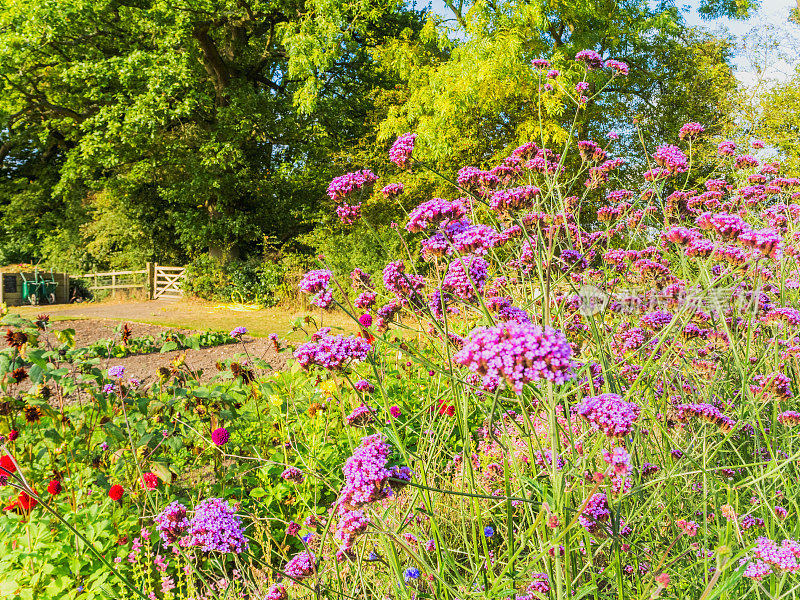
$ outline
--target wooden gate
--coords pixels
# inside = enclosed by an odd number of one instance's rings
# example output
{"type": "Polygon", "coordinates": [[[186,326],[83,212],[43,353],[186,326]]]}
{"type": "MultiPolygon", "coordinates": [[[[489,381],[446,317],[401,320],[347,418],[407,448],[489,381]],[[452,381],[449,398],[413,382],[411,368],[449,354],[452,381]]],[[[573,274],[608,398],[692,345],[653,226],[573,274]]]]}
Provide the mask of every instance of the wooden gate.
{"type": "Polygon", "coordinates": [[[180,299],[184,295],[180,284],[184,278],[185,274],[185,267],[168,266],[158,265],[157,263],[153,265],[153,288],[152,299],[165,298],[180,299]]]}

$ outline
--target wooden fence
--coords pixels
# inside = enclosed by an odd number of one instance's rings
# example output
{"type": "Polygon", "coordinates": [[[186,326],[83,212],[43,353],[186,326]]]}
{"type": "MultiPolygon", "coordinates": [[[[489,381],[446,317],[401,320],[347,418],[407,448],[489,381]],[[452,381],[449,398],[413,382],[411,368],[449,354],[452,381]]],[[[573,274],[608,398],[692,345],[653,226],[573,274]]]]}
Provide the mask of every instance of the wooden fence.
{"type": "Polygon", "coordinates": [[[91,273],[82,275],[70,276],[74,279],[88,280],[87,289],[91,291],[110,290],[111,296],[115,297],[118,290],[144,290],[148,299],[167,298],[178,299],[184,296],[180,285],[185,275],[185,267],[166,266],[147,262],[144,270],[126,270],[91,273]]]}
{"type": "Polygon", "coordinates": [[[178,299],[183,297],[183,291],[180,285],[185,276],[185,267],[166,266],[154,264],[153,267],[151,299],[164,298],[169,298],[178,299]]]}

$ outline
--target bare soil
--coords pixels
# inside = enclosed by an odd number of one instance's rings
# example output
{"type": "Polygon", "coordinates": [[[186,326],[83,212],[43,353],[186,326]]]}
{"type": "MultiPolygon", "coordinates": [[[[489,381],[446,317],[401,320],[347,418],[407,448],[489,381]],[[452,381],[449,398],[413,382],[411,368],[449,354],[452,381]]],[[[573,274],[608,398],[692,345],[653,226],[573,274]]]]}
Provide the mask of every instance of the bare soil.
{"type": "MultiPolygon", "coordinates": [[[[246,335],[241,343],[223,345],[197,350],[178,350],[170,352],[134,355],[123,358],[112,358],[101,361],[105,368],[116,365],[124,366],[128,375],[146,382],[157,376],[158,369],[163,366],[168,366],[178,357],[185,354],[185,365],[194,371],[202,371],[201,381],[210,381],[217,373],[216,362],[228,359],[261,359],[267,362],[272,369],[278,370],[283,369],[286,363],[285,356],[276,352],[272,341],[267,338],[254,338],[246,335]]],[[[121,322],[109,319],[76,319],[51,322],[50,330],[75,329],[76,347],[85,346],[102,339],[119,339],[119,335],[113,331],[121,322]]],[[[196,333],[191,330],[174,328],[155,325],[129,322],[134,338],[150,335],[154,336],[164,331],[172,331],[187,334],[196,333]]],[[[44,344],[49,343],[57,347],[58,342],[52,333],[46,333],[40,337],[40,342],[44,344]]],[[[0,335],[6,333],[2,328],[0,335]]]]}

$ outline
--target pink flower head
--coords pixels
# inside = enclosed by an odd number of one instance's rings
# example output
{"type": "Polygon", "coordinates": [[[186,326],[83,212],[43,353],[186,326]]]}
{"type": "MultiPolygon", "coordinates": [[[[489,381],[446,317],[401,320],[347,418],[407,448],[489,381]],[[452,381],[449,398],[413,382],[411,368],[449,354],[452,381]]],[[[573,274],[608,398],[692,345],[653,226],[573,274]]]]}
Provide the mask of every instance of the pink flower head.
{"type": "Polygon", "coordinates": [[[414,145],[417,135],[412,133],[405,133],[397,138],[389,150],[389,159],[401,168],[405,168],[408,164],[412,156],[414,145]]]}
{"type": "Polygon", "coordinates": [[[228,442],[229,438],[229,432],[224,428],[221,427],[214,430],[211,435],[212,441],[216,446],[222,446],[228,442]]]}
{"type": "Polygon", "coordinates": [[[603,62],[599,54],[592,50],[582,50],[577,53],[575,57],[576,61],[585,63],[587,70],[597,69],[602,68],[603,62]]]}
{"type": "Polygon", "coordinates": [[[484,385],[496,386],[497,381],[506,380],[517,394],[521,394],[523,385],[528,382],[534,382],[544,379],[560,385],[574,377],[572,355],[572,350],[567,340],[560,331],[547,327],[543,328],[534,324],[511,321],[492,327],[474,329],[461,350],[454,355],[454,361],[481,376],[484,385]]]}
{"type": "Polygon", "coordinates": [[[691,140],[696,138],[705,131],[704,126],[699,123],[695,122],[690,122],[683,125],[680,130],[679,134],[679,138],[683,140],[687,138],[691,140]]]}
{"type": "Polygon", "coordinates": [[[332,180],[327,189],[328,196],[335,202],[340,202],[347,196],[352,193],[361,189],[377,180],[379,178],[372,172],[366,169],[358,171],[347,173],[332,180]]]}
{"type": "Polygon", "coordinates": [[[606,393],[598,396],[586,398],[574,408],[575,412],[587,420],[594,428],[599,430],[609,437],[626,437],[632,430],[633,423],[639,418],[641,410],[638,405],[625,401],[620,395],[612,393],[606,393]]]}
{"type": "Polygon", "coordinates": [[[623,62],[611,59],[606,61],[605,68],[613,70],[615,75],[628,75],[629,71],[629,68],[627,64],[623,62]]]}

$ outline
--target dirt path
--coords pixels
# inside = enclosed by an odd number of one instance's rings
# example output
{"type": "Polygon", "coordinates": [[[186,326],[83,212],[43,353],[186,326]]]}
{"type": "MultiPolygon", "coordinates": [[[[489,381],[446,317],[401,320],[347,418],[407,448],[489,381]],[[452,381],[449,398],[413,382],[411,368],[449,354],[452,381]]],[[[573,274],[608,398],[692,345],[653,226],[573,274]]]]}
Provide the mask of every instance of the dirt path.
{"type": "MultiPolygon", "coordinates": [[[[42,313],[48,314],[55,319],[112,319],[118,321],[138,322],[182,329],[230,331],[237,326],[245,326],[251,335],[258,337],[275,333],[284,338],[290,330],[292,319],[312,314],[319,322],[320,316],[319,311],[308,311],[303,306],[291,307],[279,307],[256,310],[249,310],[244,307],[187,299],[177,301],[160,299],[153,301],[140,301],[52,305],[33,307],[11,307],[10,311],[31,318],[42,313]]],[[[322,315],[323,325],[347,327],[348,318],[335,314],[322,315]]]]}

